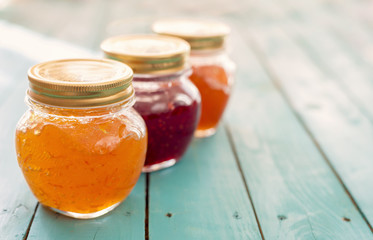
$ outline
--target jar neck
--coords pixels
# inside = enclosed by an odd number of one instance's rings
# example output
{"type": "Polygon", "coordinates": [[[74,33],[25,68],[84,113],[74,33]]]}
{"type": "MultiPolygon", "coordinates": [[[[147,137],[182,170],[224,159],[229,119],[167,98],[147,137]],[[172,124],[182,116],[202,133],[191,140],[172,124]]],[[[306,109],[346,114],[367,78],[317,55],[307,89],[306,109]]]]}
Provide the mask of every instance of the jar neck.
{"type": "Polygon", "coordinates": [[[222,48],[212,49],[208,49],[202,50],[204,49],[198,50],[191,50],[190,56],[193,57],[218,57],[226,54],[226,50],[225,47],[220,47],[222,48]]]}
{"type": "Polygon", "coordinates": [[[137,74],[135,73],[133,77],[133,82],[159,82],[176,81],[180,81],[180,80],[183,76],[187,77],[191,75],[192,72],[190,67],[187,67],[187,68],[177,72],[166,74],[137,74]]]}
{"type": "Polygon", "coordinates": [[[34,111],[50,115],[63,116],[67,116],[82,117],[89,116],[93,117],[97,116],[101,116],[118,112],[124,109],[127,109],[133,106],[135,102],[134,96],[129,97],[131,98],[123,101],[103,106],[91,107],[69,107],[53,106],[38,102],[34,100],[28,95],[26,95],[25,103],[34,111]]]}

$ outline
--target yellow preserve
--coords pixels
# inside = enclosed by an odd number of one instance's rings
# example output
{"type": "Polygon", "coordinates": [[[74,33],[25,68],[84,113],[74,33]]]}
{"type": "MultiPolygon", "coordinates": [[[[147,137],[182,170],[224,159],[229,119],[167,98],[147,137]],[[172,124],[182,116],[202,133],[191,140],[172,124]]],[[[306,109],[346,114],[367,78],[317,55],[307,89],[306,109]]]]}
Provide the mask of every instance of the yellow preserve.
{"type": "Polygon", "coordinates": [[[128,196],[138,180],[144,163],[147,146],[147,137],[145,125],[142,119],[132,107],[134,103],[134,94],[132,86],[132,70],[124,64],[108,60],[72,59],[40,63],[29,70],[30,87],[26,99],[30,108],[19,121],[16,132],[16,148],[19,165],[33,193],[42,204],[66,215],[78,218],[90,218],[99,216],[111,210],[128,196]]]}

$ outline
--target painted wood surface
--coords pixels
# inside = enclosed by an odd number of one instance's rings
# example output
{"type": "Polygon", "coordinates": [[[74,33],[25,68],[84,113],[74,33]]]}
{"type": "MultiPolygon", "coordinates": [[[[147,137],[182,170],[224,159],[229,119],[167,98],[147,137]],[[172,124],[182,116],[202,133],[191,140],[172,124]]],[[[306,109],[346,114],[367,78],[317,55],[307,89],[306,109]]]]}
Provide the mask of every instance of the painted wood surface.
{"type": "MultiPolygon", "coordinates": [[[[27,186],[17,163],[14,145],[14,133],[15,125],[19,118],[23,113],[25,109],[23,106],[23,98],[19,98],[17,92],[22,91],[24,94],[24,84],[19,85],[17,80],[23,78],[22,71],[27,70],[23,67],[18,67],[19,72],[8,72],[13,77],[5,78],[3,73],[1,77],[1,82],[16,81],[12,88],[7,90],[9,94],[2,93],[9,96],[6,100],[2,101],[0,108],[1,113],[0,128],[0,153],[1,151],[0,165],[0,239],[22,239],[26,232],[37,203],[36,199],[32,195],[27,186]],[[13,107],[18,105],[18,109],[13,107]]],[[[25,58],[24,61],[19,63],[29,63],[25,58]]]]}
{"type": "MultiPolygon", "coordinates": [[[[317,147],[272,82],[253,54],[241,39],[235,39],[234,44],[239,50],[234,56],[238,66],[238,80],[227,118],[227,128],[231,135],[241,164],[250,193],[265,239],[368,239],[372,238],[370,229],[330,168],[317,147]]],[[[286,71],[292,71],[288,67],[286,71]]]]}
{"type": "Polygon", "coordinates": [[[372,239],[373,196],[371,191],[373,171],[372,160],[372,71],[369,67],[373,64],[372,42],[373,16],[369,10],[370,1],[334,0],[297,1],[293,0],[267,1],[218,0],[194,1],[136,1],[106,0],[78,1],[17,0],[7,8],[0,10],[0,17],[55,38],[61,39],[95,51],[98,56],[100,41],[112,33],[148,31],[149,22],[160,17],[178,16],[215,18],[230,23],[234,30],[232,41],[234,58],[239,65],[236,88],[225,123],[214,138],[195,141],[182,161],[172,169],[150,174],[148,180],[143,176],[128,200],[107,216],[89,221],[72,220],[53,213],[39,206],[32,219],[37,202],[28,189],[17,166],[12,139],[15,123],[24,110],[23,98],[26,85],[26,66],[49,58],[88,53],[55,40],[41,38],[28,32],[27,43],[14,48],[15,43],[4,41],[0,23],[0,111],[5,117],[0,118],[0,150],[4,153],[0,163],[0,213],[0,239],[21,239],[27,234],[29,239],[261,239],[260,229],[265,239],[372,239]],[[18,50],[9,52],[9,46],[18,50]],[[49,50],[37,53],[39,48],[49,50]]]}
{"type": "MultiPolygon", "coordinates": [[[[274,14],[274,19],[269,22],[264,19],[258,19],[253,27],[246,30],[257,44],[258,51],[261,51],[263,60],[268,62],[267,69],[286,94],[294,108],[307,126],[330,162],[342,178],[344,183],[371,224],[373,220],[372,211],[373,195],[370,190],[373,185],[372,163],[373,149],[373,126],[370,117],[370,113],[373,109],[370,100],[373,95],[373,87],[370,75],[365,66],[359,62],[358,52],[356,58],[350,56],[352,50],[343,45],[343,40],[333,35],[333,29],[321,31],[322,27],[320,22],[313,22],[312,19],[322,20],[324,17],[324,25],[328,26],[325,12],[321,9],[308,5],[299,12],[295,4],[270,5],[280,14],[274,14]],[[293,16],[303,16],[303,21],[293,16]],[[299,71],[290,71],[294,68],[299,71]]],[[[341,20],[339,24],[347,24],[346,21],[341,20]]],[[[332,24],[336,24],[333,20],[332,24]]]]}
{"type": "Polygon", "coordinates": [[[244,185],[226,134],[221,127],[216,135],[210,138],[195,140],[189,150],[180,163],[170,169],[150,174],[149,197],[149,239],[261,239],[261,238],[249,198],[244,185]]]}

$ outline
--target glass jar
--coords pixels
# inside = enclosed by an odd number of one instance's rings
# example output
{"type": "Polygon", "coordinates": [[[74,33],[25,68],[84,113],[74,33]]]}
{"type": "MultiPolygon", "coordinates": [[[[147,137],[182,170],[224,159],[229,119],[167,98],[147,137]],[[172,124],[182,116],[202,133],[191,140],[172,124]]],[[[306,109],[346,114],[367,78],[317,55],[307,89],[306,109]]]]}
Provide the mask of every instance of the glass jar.
{"type": "Polygon", "coordinates": [[[200,96],[198,90],[191,82],[188,78],[190,74],[190,68],[186,65],[186,61],[189,51],[189,46],[185,41],[176,38],[150,35],[139,35],[135,36],[120,36],[110,38],[103,42],[101,46],[107,57],[121,61],[127,64],[133,68],[134,72],[133,84],[136,91],[136,103],[134,107],[141,115],[144,119],[146,123],[149,135],[148,142],[148,147],[145,164],[143,171],[150,172],[169,167],[175,164],[183,155],[191,141],[199,120],[200,110],[200,96]]]}
{"type": "Polygon", "coordinates": [[[106,60],[71,59],[54,61],[38,64],[30,69],[28,75],[30,83],[26,98],[29,108],[17,124],[16,135],[16,147],[18,162],[26,180],[32,191],[41,204],[59,213],[76,218],[93,218],[104,214],[116,207],[128,196],[138,180],[144,163],[147,145],[147,136],[145,124],[140,116],[132,107],[134,103],[134,91],[131,83],[132,77],[132,70],[127,66],[116,61],[106,60]]]}
{"type": "Polygon", "coordinates": [[[187,41],[191,46],[190,62],[192,66],[193,72],[189,79],[196,85],[200,92],[201,96],[201,118],[195,133],[196,137],[207,137],[213,135],[222,117],[231,93],[233,82],[235,69],[235,65],[228,55],[225,49],[225,37],[229,34],[230,30],[228,26],[222,23],[202,21],[186,20],[160,20],[153,23],[153,31],[159,34],[180,37],[187,41]]]}

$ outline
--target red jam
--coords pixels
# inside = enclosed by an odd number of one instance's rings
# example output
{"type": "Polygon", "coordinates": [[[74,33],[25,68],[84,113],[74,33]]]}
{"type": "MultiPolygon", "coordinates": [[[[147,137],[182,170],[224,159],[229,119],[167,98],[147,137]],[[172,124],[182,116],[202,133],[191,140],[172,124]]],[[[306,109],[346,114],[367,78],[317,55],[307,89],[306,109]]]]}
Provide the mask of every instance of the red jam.
{"type": "Polygon", "coordinates": [[[173,161],[172,165],[179,160],[186,150],[191,141],[199,120],[200,112],[200,99],[197,88],[187,79],[167,81],[142,81],[138,78],[134,78],[134,84],[136,92],[136,103],[134,107],[145,120],[148,131],[148,147],[145,164],[144,171],[154,165],[164,162],[173,161]]]}
{"type": "Polygon", "coordinates": [[[199,120],[200,112],[200,104],[201,98],[198,90],[194,84],[189,80],[190,70],[188,59],[190,48],[189,44],[185,41],[179,38],[166,36],[148,35],[124,35],[110,38],[104,41],[101,46],[107,57],[121,61],[129,65],[134,71],[133,85],[136,93],[136,103],[134,107],[141,115],[145,121],[148,131],[148,145],[145,165],[142,170],[144,172],[151,172],[170,167],[176,163],[183,155],[192,139],[199,120]]]}

